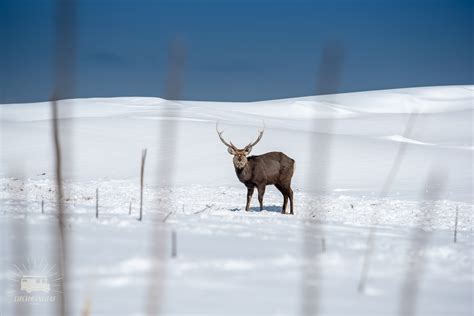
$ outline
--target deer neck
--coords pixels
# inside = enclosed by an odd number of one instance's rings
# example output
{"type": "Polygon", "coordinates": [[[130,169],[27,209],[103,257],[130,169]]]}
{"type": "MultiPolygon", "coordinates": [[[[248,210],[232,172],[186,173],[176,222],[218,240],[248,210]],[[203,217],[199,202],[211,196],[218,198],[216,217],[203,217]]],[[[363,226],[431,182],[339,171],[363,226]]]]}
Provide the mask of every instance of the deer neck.
{"type": "Polygon", "coordinates": [[[242,168],[238,168],[234,166],[236,174],[241,182],[243,182],[251,179],[251,169],[250,164],[248,161],[242,168]]]}

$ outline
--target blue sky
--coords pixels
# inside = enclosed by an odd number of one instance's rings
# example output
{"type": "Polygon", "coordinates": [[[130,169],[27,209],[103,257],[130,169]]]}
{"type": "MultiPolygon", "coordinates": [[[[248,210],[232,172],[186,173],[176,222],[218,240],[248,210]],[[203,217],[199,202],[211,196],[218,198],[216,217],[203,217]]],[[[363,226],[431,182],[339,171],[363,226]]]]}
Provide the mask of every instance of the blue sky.
{"type": "MultiPolygon", "coordinates": [[[[316,84],[322,48],[330,41],[336,41],[344,47],[344,60],[339,91],[344,92],[419,86],[466,84],[473,84],[472,43],[473,1],[450,0],[443,1],[371,0],[321,0],[317,1],[279,0],[268,1],[194,0],[154,1],[136,0],[77,0],[76,85],[73,97],[116,96],[163,96],[166,76],[169,44],[178,37],[185,47],[186,55],[181,99],[247,101],[311,95],[317,92],[316,84]]],[[[0,0],[0,103],[46,101],[53,91],[54,39],[54,0],[0,0]]]]}

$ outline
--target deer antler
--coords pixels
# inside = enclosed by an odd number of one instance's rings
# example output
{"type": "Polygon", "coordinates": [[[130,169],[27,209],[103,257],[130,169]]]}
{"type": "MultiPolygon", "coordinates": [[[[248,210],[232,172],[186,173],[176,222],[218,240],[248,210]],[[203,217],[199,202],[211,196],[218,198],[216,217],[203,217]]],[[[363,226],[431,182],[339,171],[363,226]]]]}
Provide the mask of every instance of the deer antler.
{"type": "Polygon", "coordinates": [[[216,122],[216,132],[217,132],[219,137],[223,144],[230,148],[234,149],[235,150],[237,149],[232,143],[231,141],[230,144],[225,141],[222,136],[223,132],[224,131],[219,131],[218,128],[218,122],[216,122]]]}
{"type": "Polygon", "coordinates": [[[263,120],[263,127],[259,132],[259,134],[257,138],[254,142],[249,143],[245,148],[250,148],[250,149],[260,141],[263,135],[265,128],[265,124],[263,120]]]}

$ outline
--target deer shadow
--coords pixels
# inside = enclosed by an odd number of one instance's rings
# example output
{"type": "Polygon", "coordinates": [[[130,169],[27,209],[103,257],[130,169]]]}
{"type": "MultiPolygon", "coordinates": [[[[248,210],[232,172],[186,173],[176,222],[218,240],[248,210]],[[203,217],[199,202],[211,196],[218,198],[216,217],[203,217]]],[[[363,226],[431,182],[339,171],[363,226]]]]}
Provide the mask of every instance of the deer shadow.
{"type": "MultiPolygon", "coordinates": [[[[264,205],[263,211],[272,212],[276,212],[281,213],[282,209],[282,206],[272,205],[268,205],[266,206],[264,205]]],[[[261,212],[260,207],[250,207],[250,212],[261,212]]],[[[230,211],[234,212],[239,211],[246,211],[242,208],[232,208],[234,209],[230,209],[230,211]]]]}

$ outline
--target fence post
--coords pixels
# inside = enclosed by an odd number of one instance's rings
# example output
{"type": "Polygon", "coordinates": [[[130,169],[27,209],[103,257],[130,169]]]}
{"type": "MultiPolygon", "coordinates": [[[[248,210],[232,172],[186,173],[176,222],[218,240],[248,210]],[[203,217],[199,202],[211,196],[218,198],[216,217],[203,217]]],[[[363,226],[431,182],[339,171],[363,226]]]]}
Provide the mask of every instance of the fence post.
{"type": "Polygon", "coordinates": [[[459,210],[457,205],[456,208],[455,222],[454,235],[454,243],[458,242],[457,241],[457,232],[458,220],[458,216],[459,210]]]}
{"type": "Polygon", "coordinates": [[[143,194],[144,176],[144,170],[146,158],[147,150],[146,148],[142,150],[141,165],[141,169],[140,188],[140,210],[139,221],[142,221],[143,205],[143,194]]]}
{"type": "Polygon", "coordinates": [[[171,257],[173,258],[177,257],[177,236],[176,231],[173,230],[171,236],[171,257]]]}

